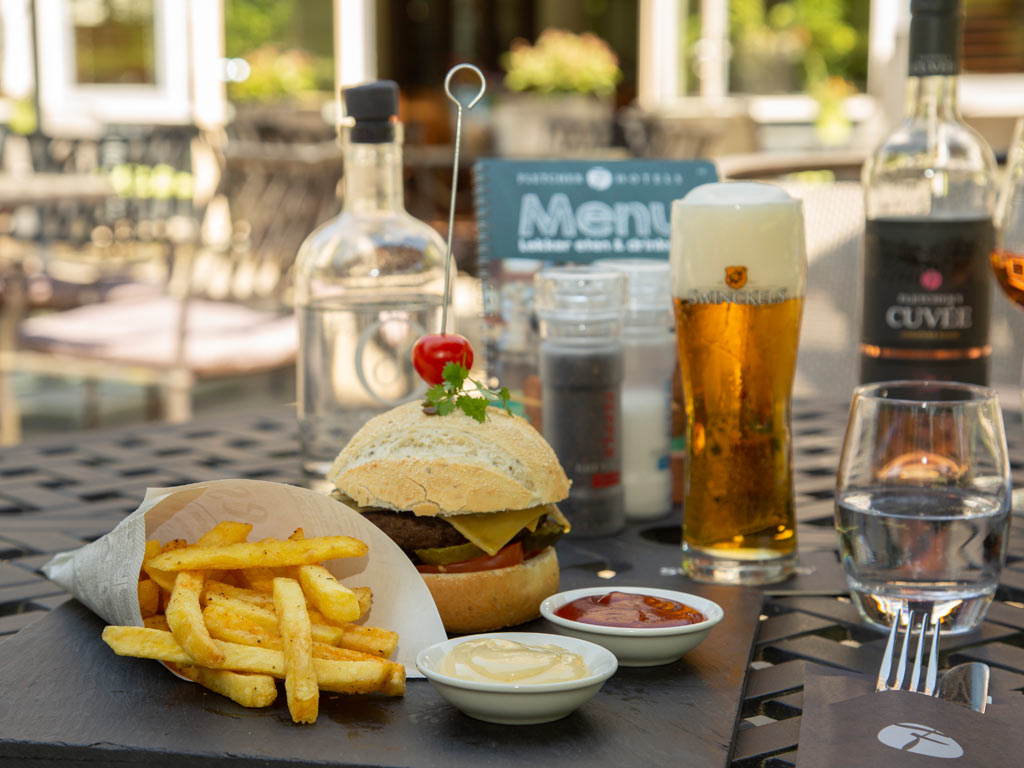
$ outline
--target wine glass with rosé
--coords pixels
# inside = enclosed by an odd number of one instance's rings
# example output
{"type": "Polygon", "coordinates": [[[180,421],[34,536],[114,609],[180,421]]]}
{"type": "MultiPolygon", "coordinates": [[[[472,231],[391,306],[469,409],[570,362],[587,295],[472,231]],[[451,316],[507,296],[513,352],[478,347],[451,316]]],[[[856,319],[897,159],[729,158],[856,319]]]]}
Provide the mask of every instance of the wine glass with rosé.
{"type": "MultiPolygon", "coordinates": [[[[1024,118],[1020,118],[1016,124],[1007,161],[1007,170],[996,209],[996,234],[995,249],[991,255],[992,269],[1001,288],[1010,300],[1024,309],[1024,118]]],[[[1022,386],[1024,386],[1024,371],[1022,371],[1022,386]]]]}

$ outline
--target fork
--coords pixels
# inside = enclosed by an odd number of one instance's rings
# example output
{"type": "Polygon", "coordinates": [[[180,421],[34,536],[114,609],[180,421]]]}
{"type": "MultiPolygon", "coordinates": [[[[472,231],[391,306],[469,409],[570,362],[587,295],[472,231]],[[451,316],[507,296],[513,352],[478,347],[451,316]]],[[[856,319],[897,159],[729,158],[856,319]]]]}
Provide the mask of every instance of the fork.
{"type": "Polygon", "coordinates": [[[906,672],[908,648],[910,644],[914,621],[914,610],[909,611],[906,630],[903,637],[902,647],[893,684],[889,684],[895,646],[895,640],[902,616],[902,608],[897,613],[890,632],[875,688],[876,692],[891,690],[905,690],[931,696],[936,694],[936,681],[938,661],[938,650],[939,628],[937,623],[934,629],[923,691],[919,690],[924,642],[931,614],[925,611],[917,643],[917,650],[908,688],[903,687],[906,672]]]}

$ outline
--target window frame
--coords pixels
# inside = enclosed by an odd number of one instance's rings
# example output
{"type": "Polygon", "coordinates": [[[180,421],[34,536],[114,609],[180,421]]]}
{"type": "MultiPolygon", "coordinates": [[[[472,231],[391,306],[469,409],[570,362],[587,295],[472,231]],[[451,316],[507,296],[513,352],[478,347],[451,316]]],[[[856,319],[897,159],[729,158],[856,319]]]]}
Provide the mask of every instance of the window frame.
{"type": "Polygon", "coordinates": [[[36,38],[41,122],[51,132],[73,131],[90,132],[112,123],[187,124],[193,120],[190,80],[191,50],[189,30],[191,3],[172,0],[154,0],[153,30],[155,84],[85,84],[76,82],[75,36],[69,0],[36,0],[36,38]]]}

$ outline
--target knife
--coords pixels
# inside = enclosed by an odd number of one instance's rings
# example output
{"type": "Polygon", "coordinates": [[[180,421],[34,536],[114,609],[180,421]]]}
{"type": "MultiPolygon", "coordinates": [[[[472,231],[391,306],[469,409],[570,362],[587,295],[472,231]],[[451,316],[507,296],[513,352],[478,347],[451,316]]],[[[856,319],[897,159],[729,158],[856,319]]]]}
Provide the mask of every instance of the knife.
{"type": "Polygon", "coordinates": [[[955,666],[945,673],[939,685],[937,697],[941,699],[962,705],[984,714],[988,701],[988,691],[990,675],[990,669],[986,664],[979,662],[967,662],[955,666]]]}

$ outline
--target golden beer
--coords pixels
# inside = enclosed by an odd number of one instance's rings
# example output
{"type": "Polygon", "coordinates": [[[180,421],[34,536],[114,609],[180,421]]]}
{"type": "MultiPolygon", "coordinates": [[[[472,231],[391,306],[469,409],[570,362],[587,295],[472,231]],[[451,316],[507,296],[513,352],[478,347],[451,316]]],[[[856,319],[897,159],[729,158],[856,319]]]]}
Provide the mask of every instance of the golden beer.
{"type": "Polygon", "coordinates": [[[801,205],[779,188],[764,184],[730,183],[701,186],[673,205],[672,264],[679,357],[687,420],[687,456],[683,512],[683,567],[693,579],[756,585],[781,580],[790,574],[796,562],[796,538],[792,472],[790,406],[804,296],[806,266],[801,205]]]}

